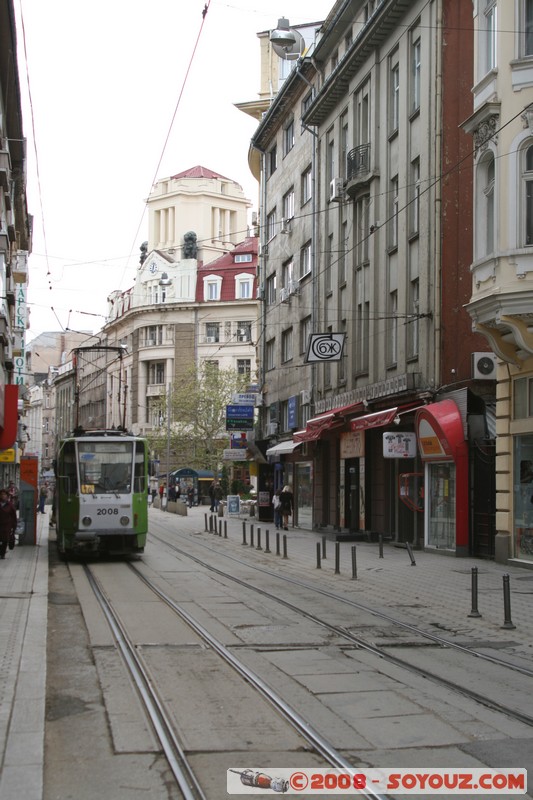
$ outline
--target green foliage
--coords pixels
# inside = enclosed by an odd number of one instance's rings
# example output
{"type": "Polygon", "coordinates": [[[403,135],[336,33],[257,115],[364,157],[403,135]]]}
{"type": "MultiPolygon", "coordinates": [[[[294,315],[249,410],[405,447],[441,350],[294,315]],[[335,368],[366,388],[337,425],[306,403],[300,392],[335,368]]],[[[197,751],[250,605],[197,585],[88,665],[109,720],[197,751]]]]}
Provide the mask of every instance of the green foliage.
{"type": "Polygon", "coordinates": [[[197,372],[194,364],[180,373],[170,391],[170,399],[167,394],[161,397],[160,414],[161,426],[147,436],[150,449],[158,453],[161,460],[161,471],[166,472],[166,459],[167,441],[170,429],[170,471],[185,467],[210,470],[217,476],[220,471],[223,449],[228,446],[228,435],[225,429],[226,406],[231,402],[231,394],[245,390],[249,379],[246,375],[240,375],[234,370],[221,370],[210,362],[203,362],[197,372]],[[169,398],[170,403],[170,427],[167,420],[169,398]]]}

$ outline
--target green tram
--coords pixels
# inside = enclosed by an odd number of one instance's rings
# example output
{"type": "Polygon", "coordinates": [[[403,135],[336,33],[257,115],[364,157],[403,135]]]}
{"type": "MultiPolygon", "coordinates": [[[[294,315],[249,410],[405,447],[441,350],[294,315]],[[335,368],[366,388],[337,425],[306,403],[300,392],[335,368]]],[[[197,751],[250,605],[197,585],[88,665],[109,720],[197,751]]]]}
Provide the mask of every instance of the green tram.
{"type": "Polygon", "coordinates": [[[146,440],[117,430],[87,431],[80,430],[60,441],[55,465],[56,479],[55,510],[57,545],[61,557],[77,554],[98,554],[121,555],[142,553],[145,547],[148,525],[148,449],[146,440]]]}

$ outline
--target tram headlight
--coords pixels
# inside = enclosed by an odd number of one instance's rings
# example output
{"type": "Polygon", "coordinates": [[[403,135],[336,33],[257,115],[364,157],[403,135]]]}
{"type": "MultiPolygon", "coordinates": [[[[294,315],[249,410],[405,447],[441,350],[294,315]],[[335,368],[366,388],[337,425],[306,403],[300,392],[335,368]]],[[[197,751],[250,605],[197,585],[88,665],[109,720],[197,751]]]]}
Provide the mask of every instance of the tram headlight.
{"type": "Polygon", "coordinates": [[[90,526],[92,523],[92,518],[88,516],[84,516],[82,519],[82,524],[86,526],[90,526]]]}
{"type": "Polygon", "coordinates": [[[130,521],[129,517],[125,516],[122,516],[120,519],[120,523],[122,526],[126,526],[128,525],[130,521]]]}

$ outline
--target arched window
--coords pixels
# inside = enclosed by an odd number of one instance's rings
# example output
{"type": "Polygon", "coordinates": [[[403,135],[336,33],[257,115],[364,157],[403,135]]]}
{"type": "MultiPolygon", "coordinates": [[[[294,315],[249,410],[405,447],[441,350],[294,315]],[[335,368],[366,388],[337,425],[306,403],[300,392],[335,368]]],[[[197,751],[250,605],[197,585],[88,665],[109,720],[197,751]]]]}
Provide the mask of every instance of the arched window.
{"type": "Polygon", "coordinates": [[[482,258],[494,252],[496,246],[495,239],[495,182],[496,178],[494,153],[487,151],[479,164],[477,172],[477,202],[476,225],[476,259],[482,258]]]}
{"type": "Polygon", "coordinates": [[[522,174],[523,186],[523,246],[533,246],[533,144],[530,144],[523,152],[523,170],[522,174]]]}

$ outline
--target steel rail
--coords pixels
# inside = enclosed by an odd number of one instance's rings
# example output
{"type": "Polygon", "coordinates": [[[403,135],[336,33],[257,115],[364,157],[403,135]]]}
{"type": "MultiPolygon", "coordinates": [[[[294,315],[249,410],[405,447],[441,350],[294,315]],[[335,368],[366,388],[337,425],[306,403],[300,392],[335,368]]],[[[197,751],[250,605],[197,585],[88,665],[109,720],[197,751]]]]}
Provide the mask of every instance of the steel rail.
{"type": "Polygon", "coordinates": [[[190,766],[178,740],[173,732],[170,720],[152,685],[151,681],[142,663],[112,606],[88,566],[83,564],[84,572],[109,624],[124,660],[147,711],[170,767],[185,800],[207,800],[190,766]]]}

